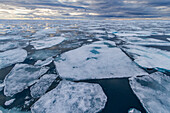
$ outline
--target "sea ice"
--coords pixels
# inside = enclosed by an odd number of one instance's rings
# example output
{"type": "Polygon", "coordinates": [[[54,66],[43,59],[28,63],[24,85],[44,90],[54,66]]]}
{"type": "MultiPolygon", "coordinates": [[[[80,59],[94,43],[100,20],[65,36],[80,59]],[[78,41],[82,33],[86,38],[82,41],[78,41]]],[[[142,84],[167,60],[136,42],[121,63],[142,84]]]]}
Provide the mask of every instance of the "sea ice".
{"type": "Polygon", "coordinates": [[[15,94],[20,92],[27,88],[29,86],[33,84],[37,81],[39,77],[45,73],[46,73],[49,68],[43,67],[42,68],[38,66],[34,66],[26,64],[16,64],[12,70],[10,72],[5,78],[4,83],[5,84],[4,93],[7,96],[11,96],[15,95],[15,94]]]}
{"type": "Polygon", "coordinates": [[[42,60],[38,60],[34,65],[39,66],[45,66],[50,64],[54,59],[53,57],[50,57],[45,60],[43,62],[42,60]]]}
{"type": "Polygon", "coordinates": [[[77,49],[69,51],[61,55],[61,60],[59,60],[55,63],[56,69],[59,73],[60,76],[64,78],[77,80],[86,79],[94,79],[109,78],[113,78],[128,77],[140,75],[144,75],[147,74],[134,63],[132,62],[130,58],[123,53],[120,49],[116,47],[114,42],[110,41],[99,41],[93,43],[89,45],[86,45],[77,49]]]}
{"type": "Polygon", "coordinates": [[[132,55],[135,60],[134,61],[139,65],[142,67],[147,68],[154,68],[160,70],[158,69],[166,70],[170,70],[170,52],[158,49],[146,47],[139,46],[133,45],[126,45],[122,46],[124,47],[123,49],[128,53],[132,55]]]}
{"type": "Polygon", "coordinates": [[[5,102],[6,107],[7,106],[11,105],[15,100],[16,99],[12,99],[5,102]]]}
{"type": "Polygon", "coordinates": [[[1,83],[0,81],[0,91],[2,91],[4,87],[4,83],[1,83]]]}
{"type": "Polygon", "coordinates": [[[147,38],[133,37],[125,37],[121,38],[123,37],[118,38],[124,41],[129,44],[138,45],[147,45],[152,46],[150,45],[159,46],[170,46],[170,43],[168,41],[158,40],[160,39],[147,38]]]}
{"type": "Polygon", "coordinates": [[[28,46],[29,43],[28,42],[14,41],[7,41],[9,42],[3,41],[5,42],[0,42],[0,51],[3,51],[17,48],[23,48],[27,46],[28,46]]]}
{"type": "Polygon", "coordinates": [[[134,108],[132,108],[127,112],[130,113],[142,113],[140,111],[134,108]]]}
{"type": "Polygon", "coordinates": [[[45,94],[45,93],[51,85],[54,80],[59,76],[55,74],[45,74],[44,76],[43,74],[43,78],[42,76],[39,81],[34,85],[30,88],[31,92],[31,96],[35,98],[37,98],[45,94]]]}
{"type": "Polygon", "coordinates": [[[41,49],[48,48],[58,44],[65,40],[65,38],[63,37],[46,37],[46,38],[38,40],[32,41],[31,40],[30,45],[33,45],[35,49],[38,49],[36,50],[41,49]]]}
{"type": "Polygon", "coordinates": [[[131,87],[133,91],[137,96],[141,102],[148,113],[168,113],[170,110],[170,96],[169,98],[170,92],[170,77],[165,75],[164,74],[159,72],[155,72],[155,73],[148,75],[139,77],[135,77],[129,78],[129,82],[131,87]]]}
{"type": "Polygon", "coordinates": [[[12,49],[14,50],[9,50],[4,52],[0,52],[0,69],[3,68],[4,68],[13,64],[17,63],[22,62],[26,59],[27,55],[27,51],[23,49],[12,49]]]}
{"type": "Polygon", "coordinates": [[[42,96],[31,108],[32,113],[71,113],[69,112],[78,113],[95,113],[101,111],[104,107],[106,103],[107,99],[107,98],[102,89],[100,85],[96,84],[84,83],[77,83],[66,81],[61,81],[57,87],[51,91],[42,96]]]}
{"type": "Polygon", "coordinates": [[[4,108],[0,106],[0,113],[32,113],[29,111],[21,111],[21,110],[16,108],[8,109],[4,109],[4,108]]]}

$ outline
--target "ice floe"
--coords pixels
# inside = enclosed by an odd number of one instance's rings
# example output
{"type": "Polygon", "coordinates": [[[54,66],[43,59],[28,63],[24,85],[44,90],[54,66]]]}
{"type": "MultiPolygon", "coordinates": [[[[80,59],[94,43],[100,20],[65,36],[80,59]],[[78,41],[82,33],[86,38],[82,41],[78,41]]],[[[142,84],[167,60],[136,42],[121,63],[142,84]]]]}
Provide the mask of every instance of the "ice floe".
{"type": "Polygon", "coordinates": [[[158,46],[170,46],[170,43],[168,41],[158,40],[160,39],[149,38],[145,38],[141,37],[143,38],[137,37],[125,37],[121,38],[118,38],[124,41],[129,44],[138,45],[146,45],[153,46],[151,45],[158,46]]]}
{"type": "Polygon", "coordinates": [[[127,112],[130,113],[140,113],[142,112],[134,108],[132,108],[127,112]]]}
{"type": "Polygon", "coordinates": [[[155,73],[148,75],[140,77],[133,77],[129,79],[130,85],[133,91],[137,96],[141,102],[148,113],[168,113],[170,110],[170,96],[169,98],[170,92],[170,77],[165,75],[164,74],[159,72],[155,72],[155,73]]]}
{"type": "Polygon", "coordinates": [[[17,63],[22,62],[26,59],[27,55],[27,51],[23,49],[12,49],[14,50],[9,50],[4,52],[0,52],[0,69],[3,68],[4,68],[13,64],[17,63]]]}
{"type": "Polygon", "coordinates": [[[7,96],[11,96],[15,95],[15,94],[20,92],[27,88],[29,86],[33,84],[37,81],[39,77],[45,73],[46,73],[49,68],[43,67],[42,68],[38,66],[34,66],[26,64],[16,64],[12,70],[10,72],[5,78],[4,83],[5,84],[4,93],[7,96]]]}
{"type": "Polygon", "coordinates": [[[31,96],[35,98],[37,98],[45,94],[45,93],[51,85],[54,80],[59,76],[55,74],[45,74],[44,76],[43,74],[43,78],[42,76],[39,81],[34,85],[30,88],[31,92],[31,96]]]}
{"type": "Polygon", "coordinates": [[[3,41],[5,42],[0,42],[0,51],[3,51],[11,49],[19,48],[23,48],[27,46],[28,46],[29,43],[27,42],[11,41],[7,41],[9,42],[3,41]]]}
{"type": "Polygon", "coordinates": [[[54,59],[53,57],[50,57],[45,60],[43,62],[42,60],[38,60],[34,65],[39,66],[45,66],[50,64],[54,59]]]}
{"type": "Polygon", "coordinates": [[[38,50],[38,49],[42,49],[51,47],[60,43],[66,39],[63,37],[46,37],[46,38],[38,40],[32,41],[29,43],[34,46],[34,48],[38,50]]]}
{"type": "Polygon", "coordinates": [[[32,113],[67,113],[71,112],[78,113],[95,113],[101,111],[104,107],[106,103],[107,99],[107,98],[102,89],[100,85],[96,84],[84,83],[77,83],[66,81],[61,81],[57,87],[51,91],[42,96],[31,108],[32,113]]]}
{"type": "Polygon", "coordinates": [[[22,111],[19,109],[15,108],[9,109],[5,109],[2,107],[0,107],[0,113],[32,113],[29,111],[22,111]]]}
{"type": "Polygon", "coordinates": [[[128,53],[132,55],[135,60],[134,61],[139,65],[142,67],[147,68],[153,68],[157,69],[170,70],[170,52],[161,50],[159,49],[152,48],[139,46],[133,45],[125,45],[122,47],[124,47],[123,49],[128,53]]]}
{"type": "Polygon", "coordinates": [[[77,49],[73,50],[72,50],[61,55],[61,60],[56,61],[55,63],[56,69],[59,73],[60,76],[64,78],[77,80],[86,79],[92,79],[111,78],[129,77],[134,76],[147,74],[143,70],[139,68],[136,64],[132,62],[130,58],[123,53],[119,48],[115,47],[115,43],[111,41],[99,41],[93,43],[89,45],[86,45],[77,49]]]}
{"type": "Polygon", "coordinates": [[[0,83],[0,91],[2,91],[4,87],[4,83],[1,83],[1,80],[0,83]]]}
{"type": "Polygon", "coordinates": [[[12,99],[5,102],[6,107],[7,106],[11,105],[15,100],[16,99],[12,99]]]}

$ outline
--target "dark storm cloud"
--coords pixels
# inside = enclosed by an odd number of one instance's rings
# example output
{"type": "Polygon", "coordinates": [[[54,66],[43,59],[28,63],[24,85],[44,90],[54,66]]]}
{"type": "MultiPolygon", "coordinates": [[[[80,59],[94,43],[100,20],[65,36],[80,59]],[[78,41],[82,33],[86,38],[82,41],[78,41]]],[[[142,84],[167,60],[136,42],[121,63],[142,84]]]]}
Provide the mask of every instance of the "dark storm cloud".
{"type": "MultiPolygon", "coordinates": [[[[170,0],[119,0],[85,0],[87,1],[81,0],[0,0],[0,4],[4,4],[17,7],[22,7],[26,9],[30,9],[33,11],[29,11],[27,15],[31,15],[34,17],[45,17],[52,18],[61,17],[66,17],[71,18],[75,17],[81,18],[79,17],[86,18],[84,17],[91,18],[91,17],[96,18],[145,18],[166,17],[170,17],[170,7],[169,9],[170,4],[170,0]],[[45,12],[45,16],[40,9],[50,9],[51,13],[50,12],[48,16],[48,11],[45,12]],[[39,15],[38,15],[39,11],[43,14],[39,15]],[[57,12],[56,14],[53,12],[57,12]]],[[[26,15],[25,12],[24,14],[20,14],[22,15],[26,15]]],[[[2,5],[0,9],[3,9],[2,5]]],[[[16,13],[19,14],[21,13],[16,13]]]]}

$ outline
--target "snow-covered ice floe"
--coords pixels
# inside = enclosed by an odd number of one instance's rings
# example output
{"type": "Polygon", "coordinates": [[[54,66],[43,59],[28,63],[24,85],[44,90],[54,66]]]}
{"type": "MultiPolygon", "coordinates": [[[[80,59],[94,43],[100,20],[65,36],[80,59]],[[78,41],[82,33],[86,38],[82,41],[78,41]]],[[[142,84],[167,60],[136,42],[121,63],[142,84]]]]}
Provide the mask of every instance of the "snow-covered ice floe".
{"type": "Polygon", "coordinates": [[[6,107],[7,106],[12,104],[15,100],[16,99],[12,99],[5,102],[6,107]]]}
{"type": "Polygon", "coordinates": [[[27,51],[23,49],[12,49],[14,50],[9,50],[4,52],[0,52],[0,69],[3,68],[4,68],[13,64],[17,63],[22,62],[26,59],[27,55],[27,51]]]}
{"type": "Polygon", "coordinates": [[[67,113],[71,112],[76,113],[93,113],[101,111],[104,107],[106,103],[107,99],[107,98],[102,89],[100,85],[96,84],[84,83],[77,83],[66,81],[61,81],[57,87],[51,91],[42,96],[31,108],[32,113],[67,113]]]}
{"type": "Polygon", "coordinates": [[[45,74],[44,76],[43,74],[43,78],[42,76],[39,81],[34,85],[30,88],[31,92],[31,96],[35,98],[37,98],[43,95],[44,93],[45,95],[45,93],[51,85],[54,80],[59,76],[55,74],[45,74]]]}
{"type": "Polygon", "coordinates": [[[122,47],[124,47],[123,49],[128,53],[132,55],[135,60],[134,61],[139,65],[142,67],[147,68],[154,68],[160,70],[158,69],[165,70],[169,70],[170,72],[170,52],[158,49],[146,47],[139,46],[133,45],[125,45],[122,47]]]}
{"type": "Polygon", "coordinates": [[[143,45],[146,46],[144,45],[148,46],[146,45],[153,46],[170,46],[170,43],[167,41],[157,39],[151,38],[137,37],[119,37],[121,38],[117,38],[119,39],[126,42],[126,43],[136,45],[143,45]]]}
{"type": "Polygon", "coordinates": [[[4,41],[0,42],[0,51],[3,51],[17,48],[23,48],[27,46],[28,46],[29,43],[28,42],[18,41],[10,41],[6,42],[6,41],[3,42],[4,41]]]}
{"type": "Polygon", "coordinates": [[[140,113],[142,112],[134,108],[130,108],[132,109],[129,109],[128,113],[140,113]]]}
{"type": "Polygon", "coordinates": [[[115,47],[115,43],[111,41],[99,41],[93,43],[89,45],[86,45],[77,49],[73,50],[72,50],[61,55],[61,60],[55,61],[56,70],[58,71],[60,76],[64,78],[77,80],[88,79],[93,79],[112,78],[130,77],[132,76],[143,75],[148,74],[145,72],[133,63],[130,58],[123,53],[119,48],[115,47]]]}
{"type": "Polygon", "coordinates": [[[34,48],[38,50],[38,49],[42,49],[51,47],[60,43],[64,41],[66,39],[63,37],[46,37],[46,38],[38,40],[32,41],[29,43],[34,46],[34,48]]]}
{"type": "Polygon", "coordinates": [[[29,111],[21,111],[21,109],[16,108],[8,109],[4,109],[4,108],[0,106],[0,113],[32,113],[29,111]]]}
{"type": "Polygon", "coordinates": [[[164,74],[159,72],[155,72],[155,73],[148,75],[139,77],[135,77],[129,78],[129,82],[131,87],[133,91],[137,96],[141,102],[148,113],[169,113],[170,109],[170,77],[165,75],[164,74]]]}
{"type": "Polygon", "coordinates": [[[39,66],[45,66],[50,64],[54,59],[53,57],[50,57],[45,60],[43,62],[42,60],[38,60],[34,65],[39,66]]]}
{"type": "Polygon", "coordinates": [[[45,67],[34,66],[26,64],[16,64],[12,70],[10,72],[5,78],[4,83],[5,84],[4,93],[7,96],[12,96],[22,91],[28,87],[29,86],[33,84],[37,81],[40,76],[47,72],[49,68],[45,67]]]}

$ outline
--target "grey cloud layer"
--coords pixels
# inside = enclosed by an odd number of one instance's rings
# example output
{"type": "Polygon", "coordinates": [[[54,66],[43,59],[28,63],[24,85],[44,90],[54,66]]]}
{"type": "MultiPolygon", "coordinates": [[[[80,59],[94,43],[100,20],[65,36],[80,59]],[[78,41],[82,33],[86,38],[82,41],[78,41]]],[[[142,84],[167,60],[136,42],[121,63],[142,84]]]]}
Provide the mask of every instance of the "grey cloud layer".
{"type": "MultiPolygon", "coordinates": [[[[118,0],[69,0],[0,0],[0,4],[5,4],[5,5],[14,6],[13,10],[16,10],[19,6],[21,9],[21,6],[25,10],[29,10],[28,13],[23,13],[25,14],[20,13],[16,13],[14,16],[28,17],[32,17],[53,18],[53,19],[58,18],[66,18],[64,17],[71,18],[109,18],[113,17],[124,18],[143,18],[164,17],[169,17],[170,15],[170,7],[169,9],[170,4],[170,0],[118,0]],[[40,10],[42,9],[47,9],[45,10],[40,10]]],[[[7,6],[6,8],[7,10],[1,10],[0,13],[4,13],[5,12],[9,14],[12,14],[12,12],[13,11],[9,12],[7,6]]],[[[0,8],[3,9],[4,6],[0,5],[0,8]]]]}

